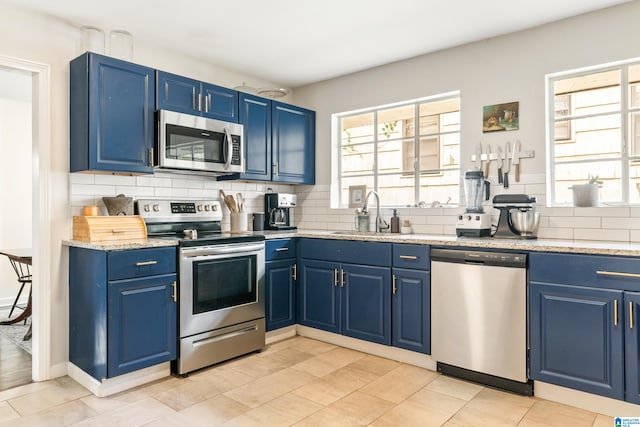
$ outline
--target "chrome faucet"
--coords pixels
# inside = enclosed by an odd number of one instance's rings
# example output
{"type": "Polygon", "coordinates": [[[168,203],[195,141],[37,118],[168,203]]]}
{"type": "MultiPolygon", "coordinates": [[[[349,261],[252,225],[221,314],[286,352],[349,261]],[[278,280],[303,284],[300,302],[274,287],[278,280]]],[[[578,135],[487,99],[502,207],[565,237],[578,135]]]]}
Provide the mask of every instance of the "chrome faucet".
{"type": "Polygon", "coordinates": [[[368,203],[369,197],[373,194],[376,200],[377,207],[376,208],[376,232],[381,232],[381,231],[389,228],[388,223],[381,218],[380,213],[380,201],[378,193],[374,189],[366,195],[364,203],[362,209],[362,213],[364,214],[368,213],[368,203]]]}

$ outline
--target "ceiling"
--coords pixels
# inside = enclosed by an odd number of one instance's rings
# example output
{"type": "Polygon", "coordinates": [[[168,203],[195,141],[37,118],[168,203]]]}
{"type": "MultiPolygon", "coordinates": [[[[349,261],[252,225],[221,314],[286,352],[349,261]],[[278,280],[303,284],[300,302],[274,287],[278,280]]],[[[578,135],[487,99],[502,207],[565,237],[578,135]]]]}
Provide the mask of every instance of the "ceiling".
{"type": "Polygon", "coordinates": [[[435,51],[524,29],[629,1],[625,0],[299,0],[184,0],[177,1],[157,0],[153,2],[124,0],[0,0],[60,17],[76,26],[93,25],[105,30],[122,29],[133,34],[135,59],[135,43],[153,44],[184,53],[241,73],[254,76],[291,88],[327,79],[435,51]]]}

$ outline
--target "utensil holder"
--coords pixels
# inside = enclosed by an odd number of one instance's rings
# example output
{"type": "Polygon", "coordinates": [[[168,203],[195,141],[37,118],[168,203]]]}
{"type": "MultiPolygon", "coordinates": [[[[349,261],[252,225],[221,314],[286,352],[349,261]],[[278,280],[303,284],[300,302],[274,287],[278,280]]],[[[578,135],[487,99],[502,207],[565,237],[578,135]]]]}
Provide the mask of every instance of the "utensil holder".
{"type": "Polygon", "coordinates": [[[247,214],[240,212],[231,212],[230,215],[230,233],[243,233],[247,231],[247,214]]]}

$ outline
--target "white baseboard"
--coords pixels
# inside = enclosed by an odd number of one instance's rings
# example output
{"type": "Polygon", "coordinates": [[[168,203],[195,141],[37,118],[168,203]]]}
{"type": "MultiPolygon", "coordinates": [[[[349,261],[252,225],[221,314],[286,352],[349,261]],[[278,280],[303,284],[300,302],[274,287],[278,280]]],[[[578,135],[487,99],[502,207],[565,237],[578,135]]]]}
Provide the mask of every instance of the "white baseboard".
{"type": "Polygon", "coordinates": [[[290,338],[296,336],[296,325],[293,325],[285,327],[276,330],[270,331],[266,333],[265,341],[267,345],[290,338]]]}
{"type": "Polygon", "coordinates": [[[607,415],[613,417],[637,417],[640,413],[640,405],[630,403],[597,395],[542,382],[538,381],[534,381],[534,395],[540,398],[607,415]]]}
{"type": "Polygon", "coordinates": [[[166,377],[170,375],[170,362],[163,363],[126,374],[100,381],[92,377],[74,364],[68,361],[67,371],[67,375],[73,379],[98,397],[105,397],[144,384],[166,377]]]}

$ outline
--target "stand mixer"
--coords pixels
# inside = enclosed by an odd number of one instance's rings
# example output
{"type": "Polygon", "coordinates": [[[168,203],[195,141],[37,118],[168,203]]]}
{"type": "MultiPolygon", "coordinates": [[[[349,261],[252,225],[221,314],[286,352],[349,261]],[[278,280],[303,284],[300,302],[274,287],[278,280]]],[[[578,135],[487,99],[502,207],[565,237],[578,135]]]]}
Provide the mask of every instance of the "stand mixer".
{"type": "Polygon", "coordinates": [[[497,238],[514,238],[533,239],[537,238],[537,231],[539,223],[539,213],[535,211],[534,205],[536,201],[536,197],[523,194],[504,194],[493,197],[493,207],[500,210],[500,214],[497,229],[493,236],[497,238]]]}
{"type": "Polygon", "coordinates": [[[483,171],[479,170],[466,171],[464,178],[464,189],[466,204],[464,214],[458,216],[458,220],[456,226],[456,233],[458,237],[466,236],[469,237],[486,237],[491,236],[491,217],[490,213],[485,213],[482,204],[484,200],[489,200],[490,196],[490,192],[489,181],[485,181],[483,171]]]}

